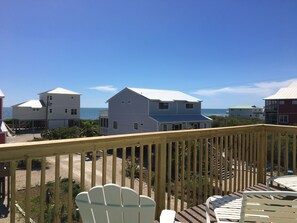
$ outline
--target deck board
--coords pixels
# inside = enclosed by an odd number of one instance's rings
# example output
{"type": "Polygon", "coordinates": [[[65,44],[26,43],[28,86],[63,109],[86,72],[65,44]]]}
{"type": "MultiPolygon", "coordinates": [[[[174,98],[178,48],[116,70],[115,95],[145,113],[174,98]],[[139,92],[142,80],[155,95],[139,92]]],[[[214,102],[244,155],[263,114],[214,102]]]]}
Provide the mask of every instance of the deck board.
{"type": "MultiPolygon", "coordinates": [[[[206,222],[205,209],[205,203],[193,207],[177,213],[176,218],[176,220],[181,222],[184,223],[192,222],[193,223],[204,223],[206,222]]],[[[253,186],[246,189],[244,190],[253,191],[265,191],[267,190],[266,185],[262,184],[258,184],[258,185],[253,186]]],[[[242,197],[242,191],[235,193],[228,195],[230,196],[242,197]]],[[[216,221],[212,208],[210,213],[211,217],[211,221],[215,223],[216,221]]]]}

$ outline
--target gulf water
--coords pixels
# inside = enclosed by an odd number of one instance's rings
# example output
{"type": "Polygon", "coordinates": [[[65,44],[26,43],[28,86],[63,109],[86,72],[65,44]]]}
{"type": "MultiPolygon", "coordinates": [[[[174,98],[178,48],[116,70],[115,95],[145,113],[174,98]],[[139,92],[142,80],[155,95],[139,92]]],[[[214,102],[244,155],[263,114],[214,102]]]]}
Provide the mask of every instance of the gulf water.
{"type": "MultiPolygon", "coordinates": [[[[106,108],[81,108],[80,113],[80,118],[84,120],[95,120],[99,118],[100,113],[102,110],[106,110],[106,108]]],[[[212,115],[219,116],[226,116],[226,113],[227,109],[203,109],[202,107],[202,114],[208,116],[214,116],[212,115]]],[[[12,117],[12,108],[10,107],[4,107],[3,110],[3,119],[11,119],[12,117]]]]}

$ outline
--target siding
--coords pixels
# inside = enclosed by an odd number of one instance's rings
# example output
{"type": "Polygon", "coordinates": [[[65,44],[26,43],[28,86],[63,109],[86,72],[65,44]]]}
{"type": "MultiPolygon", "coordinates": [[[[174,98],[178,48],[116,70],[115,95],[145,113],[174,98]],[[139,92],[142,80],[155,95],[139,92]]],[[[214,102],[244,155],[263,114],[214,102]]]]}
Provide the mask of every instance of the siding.
{"type": "Polygon", "coordinates": [[[157,131],[157,123],[153,120],[148,117],[148,100],[142,96],[135,93],[128,89],[126,89],[119,93],[109,100],[109,112],[108,135],[144,132],[157,131]],[[113,128],[113,122],[116,120],[118,128],[116,129],[113,128]],[[134,130],[134,123],[138,123],[138,130],[134,130]]]}
{"type": "Polygon", "coordinates": [[[49,104],[48,109],[52,109],[52,113],[48,112],[48,119],[79,119],[80,117],[80,95],[74,95],[66,94],[68,95],[58,94],[49,94],[45,93],[40,95],[40,99],[47,103],[47,96],[51,96],[53,100],[49,100],[49,104]],[[75,115],[71,115],[71,109],[75,109],[77,110],[77,114],[75,115]],[[66,114],[65,109],[67,109],[67,113],[66,114]]]}

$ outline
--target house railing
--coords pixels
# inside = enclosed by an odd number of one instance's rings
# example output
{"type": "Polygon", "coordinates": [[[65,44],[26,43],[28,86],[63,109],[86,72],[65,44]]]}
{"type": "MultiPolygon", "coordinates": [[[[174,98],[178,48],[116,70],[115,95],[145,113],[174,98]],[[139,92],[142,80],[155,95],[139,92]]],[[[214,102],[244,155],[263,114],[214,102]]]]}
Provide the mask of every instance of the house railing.
{"type": "Polygon", "coordinates": [[[54,190],[53,197],[53,217],[56,222],[65,221],[61,219],[62,208],[67,214],[66,222],[74,222],[73,212],[76,208],[73,201],[73,185],[69,183],[67,187],[68,197],[62,201],[60,196],[61,188],[61,179],[66,178],[69,182],[78,181],[80,186],[80,190],[86,190],[97,184],[115,183],[131,187],[140,193],[154,198],[157,204],[156,217],[160,214],[161,210],[166,208],[180,211],[204,202],[209,195],[216,194],[227,194],[238,191],[265,181],[267,176],[287,174],[296,174],[296,143],[297,127],[265,125],[251,125],[247,126],[163,132],[71,139],[9,144],[0,145],[0,163],[9,163],[10,173],[10,222],[16,222],[16,202],[23,204],[25,222],[30,222],[30,218],[39,222],[45,222],[48,197],[47,183],[52,182],[54,190]],[[38,187],[39,202],[37,218],[31,209],[33,188],[38,187]],[[18,194],[21,189],[25,190],[25,196],[24,201],[20,203],[18,194]],[[41,162],[41,166],[36,171],[31,162],[37,159],[41,162]],[[25,165],[25,170],[21,170],[17,165],[22,161],[25,165]],[[21,175],[25,175],[25,182],[21,181],[21,175]],[[54,173],[52,177],[50,173],[54,173]]]}

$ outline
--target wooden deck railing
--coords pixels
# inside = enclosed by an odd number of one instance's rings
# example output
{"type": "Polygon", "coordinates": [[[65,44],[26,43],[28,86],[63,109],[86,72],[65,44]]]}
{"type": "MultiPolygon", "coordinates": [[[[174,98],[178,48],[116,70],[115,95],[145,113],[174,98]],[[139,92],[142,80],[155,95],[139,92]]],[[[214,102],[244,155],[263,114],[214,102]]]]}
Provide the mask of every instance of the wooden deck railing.
{"type": "Polygon", "coordinates": [[[248,126],[194,130],[122,135],[48,141],[8,144],[0,145],[0,162],[9,163],[11,179],[10,188],[11,195],[10,206],[10,222],[16,222],[16,202],[20,203],[17,199],[20,188],[25,190],[25,197],[22,208],[25,213],[25,222],[30,222],[31,218],[39,222],[45,222],[45,211],[47,207],[48,192],[46,186],[49,181],[53,182],[54,187],[53,208],[55,222],[61,222],[61,209],[67,209],[67,222],[74,222],[72,214],[75,208],[73,201],[73,186],[69,183],[67,190],[69,195],[67,199],[62,201],[60,195],[61,188],[60,183],[62,178],[67,178],[70,183],[74,180],[80,183],[81,190],[85,190],[97,184],[116,183],[133,188],[140,193],[153,197],[157,203],[157,217],[163,208],[180,211],[198,204],[205,202],[206,198],[213,194],[227,194],[241,190],[261,182],[265,182],[267,175],[279,175],[291,172],[296,174],[296,143],[297,127],[292,127],[265,125],[250,125],[248,126]],[[32,190],[35,186],[39,188],[39,206],[37,217],[32,214],[31,206],[32,190]],[[41,161],[41,167],[37,170],[32,170],[32,162],[35,158],[41,161]],[[17,165],[21,159],[26,163],[26,170],[18,170],[17,165]],[[86,156],[91,153],[94,156],[86,156]],[[24,183],[21,179],[25,179],[24,183]]]}

